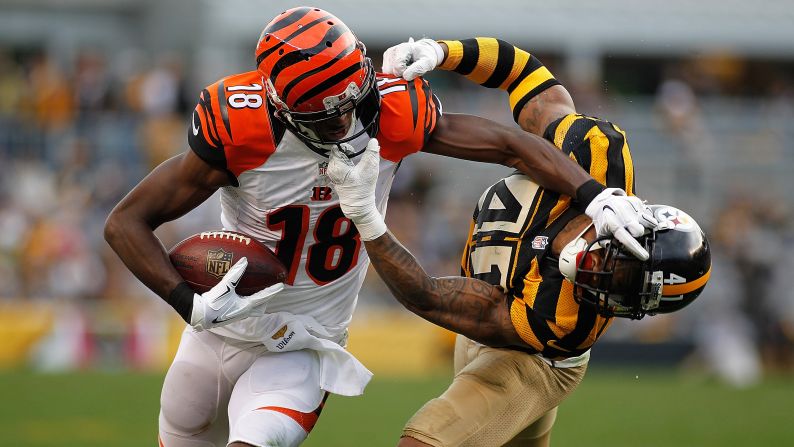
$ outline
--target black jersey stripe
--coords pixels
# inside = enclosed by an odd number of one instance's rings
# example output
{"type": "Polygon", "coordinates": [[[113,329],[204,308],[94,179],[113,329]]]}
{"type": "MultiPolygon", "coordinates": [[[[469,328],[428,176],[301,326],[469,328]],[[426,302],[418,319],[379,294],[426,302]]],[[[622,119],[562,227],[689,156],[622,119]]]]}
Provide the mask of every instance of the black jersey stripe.
{"type": "Polygon", "coordinates": [[[625,138],[623,134],[619,132],[608,122],[600,121],[597,124],[599,129],[607,136],[609,143],[607,151],[607,164],[606,184],[610,187],[616,187],[626,189],[626,169],[623,158],[623,147],[625,143],[625,138]]]}
{"type": "MultiPolygon", "coordinates": [[[[188,142],[190,147],[197,156],[213,167],[219,169],[226,170],[227,164],[224,147],[220,139],[212,132],[216,132],[214,120],[212,113],[211,98],[207,89],[203,89],[200,95],[198,105],[193,114],[203,114],[207,129],[206,134],[210,141],[205,138],[205,133],[202,128],[198,133],[193,133],[193,122],[188,129],[188,142]]],[[[191,116],[191,119],[194,120],[199,117],[191,116]]],[[[230,179],[235,178],[231,174],[230,179]]]]}
{"type": "Polygon", "coordinates": [[[531,269],[532,265],[532,259],[537,258],[541,260],[541,255],[546,250],[537,250],[532,247],[532,240],[545,226],[551,211],[554,207],[559,199],[559,194],[551,191],[540,188],[533,199],[531,207],[532,213],[527,219],[523,229],[522,229],[515,259],[515,270],[511,271],[512,277],[508,278],[506,284],[519,296],[524,296],[524,279],[531,269]]]}
{"type": "MultiPolygon", "coordinates": [[[[534,309],[527,307],[527,317],[530,328],[535,336],[544,346],[542,350],[543,355],[549,358],[566,357],[571,356],[571,353],[554,347],[549,344],[550,341],[556,341],[557,337],[548,325],[548,322],[535,313],[534,309]]],[[[560,346],[556,342],[555,345],[560,346]]]]}
{"type": "Polygon", "coordinates": [[[557,129],[562,121],[566,118],[567,115],[559,118],[553,121],[548,125],[543,134],[543,138],[549,141],[554,144],[557,129]]]}
{"type": "Polygon", "coordinates": [[[208,125],[207,133],[212,141],[212,143],[219,147],[222,147],[222,143],[220,137],[217,132],[217,125],[211,103],[211,97],[208,90],[204,89],[201,94],[199,102],[201,106],[202,110],[205,114],[205,120],[208,125]]]}
{"type": "Polygon", "coordinates": [[[361,69],[361,64],[358,62],[355,63],[344,69],[338,73],[326,79],[322,82],[311,89],[296,100],[294,104],[300,104],[321,93],[342,81],[344,79],[361,69]]]}
{"type": "Polygon", "coordinates": [[[586,117],[578,117],[570,126],[564,136],[561,150],[566,154],[573,152],[576,157],[578,162],[585,170],[589,172],[592,159],[592,154],[589,140],[584,138],[590,130],[598,124],[595,121],[586,117]]]}
{"type": "Polygon", "coordinates": [[[437,104],[438,98],[433,94],[427,81],[423,80],[422,85],[422,89],[426,105],[425,110],[423,136],[423,147],[426,145],[431,135],[434,128],[434,122],[437,118],[438,105],[437,104]]]}
{"type": "Polygon", "coordinates": [[[415,84],[415,80],[407,82],[407,89],[409,97],[411,107],[412,115],[412,121],[413,125],[412,129],[416,129],[418,120],[419,105],[418,102],[418,95],[415,84]]]}
{"type": "MultiPolygon", "coordinates": [[[[211,166],[221,169],[225,169],[227,165],[226,162],[225,152],[222,145],[212,146],[204,137],[203,132],[195,134],[192,129],[192,125],[188,125],[188,142],[190,147],[193,151],[197,155],[211,166]]],[[[195,119],[197,118],[191,115],[191,119],[195,119]]],[[[194,111],[194,115],[198,113],[198,111],[194,111]]]]}
{"type": "Polygon", "coordinates": [[[463,47],[463,56],[458,66],[454,70],[454,71],[463,75],[468,75],[476,68],[479,57],[479,45],[476,39],[466,39],[460,41],[463,47]]]}
{"type": "Polygon", "coordinates": [[[533,307],[538,315],[543,318],[550,321],[556,321],[557,306],[560,298],[559,296],[562,288],[562,281],[563,279],[559,273],[558,269],[554,268],[548,258],[546,258],[539,262],[539,272],[543,280],[539,285],[533,307]]]}
{"type": "Polygon", "coordinates": [[[592,307],[589,307],[586,303],[579,306],[577,317],[577,322],[575,328],[570,332],[560,339],[560,345],[574,350],[586,340],[597,322],[597,314],[592,307]]]}
{"type": "Polygon", "coordinates": [[[521,83],[526,78],[533,72],[539,68],[543,66],[539,59],[534,56],[530,55],[529,59],[526,64],[522,70],[516,78],[507,88],[508,93],[512,93],[521,83]]]}
{"type": "Polygon", "coordinates": [[[219,100],[219,106],[223,123],[226,130],[231,140],[233,140],[232,131],[230,124],[228,111],[227,108],[227,104],[225,88],[225,82],[222,81],[218,83],[218,87],[217,96],[219,100]]]}
{"type": "Polygon", "coordinates": [[[513,68],[515,57],[515,47],[512,45],[502,40],[497,39],[498,47],[498,53],[496,66],[494,71],[488,79],[484,83],[480,84],[488,88],[497,88],[508,78],[513,68]]]}
{"type": "Polygon", "coordinates": [[[294,87],[303,80],[307,78],[323,71],[335,64],[340,59],[348,55],[356,48],[354,44],[351,44],[331,60],[320,66],[302,74],[291,81],[285,86],[282,96],[286,98],[294,87]]]}
{"type": "MultiPolygon", "coordinates": [[[[272,53],[282,48],[286,42],[289,42],[293,38],[301,34],[316,25],[323,22],[332,17],[331,15],[327,15],[316,19],[295,31],[288,36],[281,40],[274,46],[264,51],[257,56],[256,64],[258,68],[260,63],[272,53]]],[[[341,27],[345,33],[348,29],[345,27],[341,27]]],[[[325,45],[324,41],[320,42],[325,45]]],[[[272,33],[269,30],[268,33],[272,33]]],[[[337,27],[335,26],[331,28],[337,27]]]]}

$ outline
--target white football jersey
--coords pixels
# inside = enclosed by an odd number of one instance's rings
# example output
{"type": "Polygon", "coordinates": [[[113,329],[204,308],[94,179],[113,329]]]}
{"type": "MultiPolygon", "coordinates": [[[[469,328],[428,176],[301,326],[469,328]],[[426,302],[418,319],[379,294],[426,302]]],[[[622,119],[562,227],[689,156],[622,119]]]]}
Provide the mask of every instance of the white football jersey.
{"type": "MultiPolygon", "coordinates": [[[[266,101],[259,76],[255,71],[223,78],[204,90],[192,117],[189,139],[192,150],[205,161],[227,171],[235,186],[221,188],[221,222],[224,229],[245,233],[267,244],[288,269],[287,287],[266,305],[266,312],[287,312],[312,316],[336,337],[341,338],[350,322],[369,262],[365,249],[354,226],[342,213],[337,195],[325,173],[328,163],[327,150],[308,146],[290,132],[275,118],[266,101]]],[[[381,213],[385,214],[387,199],[393,178],[403,157],[421,149],[432,131],[440,112],[440,105],[426,82],[420,78],[410,82],[397,78],[381,78],[379,84],[382,100],[378,139],[381,145],[380,173],[376,190],[376,202],[381,213]]],[[[267,335],[257,316],[211,330],[217,334],[249,341],[258,341],[267,335]]],[[[365,134],[349,143],[358,151],[364,149],[370,138],[365,134]]]]}

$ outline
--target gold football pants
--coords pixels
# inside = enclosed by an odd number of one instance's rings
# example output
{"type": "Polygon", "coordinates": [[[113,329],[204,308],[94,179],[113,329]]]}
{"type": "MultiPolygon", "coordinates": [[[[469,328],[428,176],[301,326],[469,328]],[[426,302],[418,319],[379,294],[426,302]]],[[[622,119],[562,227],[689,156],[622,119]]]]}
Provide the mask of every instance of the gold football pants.
{"type": "Polygon", "coordinates": [[[406,424],[403,434],[436,447],[470,446],[485,447],[520,445],[527,440],[537,438],[547,433],[554,423],[558,406],[578,385],[584,376],[587,365],[568,368],[555,368],[537,356],[518,351],[485,347],[458,334],[455,349],[455,376],[451,385],[441,396],[426,403],[406,424]]]}

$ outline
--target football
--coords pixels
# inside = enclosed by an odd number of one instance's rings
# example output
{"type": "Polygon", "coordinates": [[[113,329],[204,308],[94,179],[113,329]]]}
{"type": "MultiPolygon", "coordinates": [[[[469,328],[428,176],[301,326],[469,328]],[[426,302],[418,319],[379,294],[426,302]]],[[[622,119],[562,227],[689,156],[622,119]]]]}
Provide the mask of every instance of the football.
{"type": "Polygon", "coordinates": [[[204,293],[213,287],[241,257],[247,257],[248,265],[236,289],[237,293],[242,296],[248,296],[276,283],[284,282],[287,277],[287,269],[267,246],[248,235],[242,233],[229,231],[210,231],[193,235],[175,245],[169,252],[170,260],[183,279],[198,293],[204,293]]]}

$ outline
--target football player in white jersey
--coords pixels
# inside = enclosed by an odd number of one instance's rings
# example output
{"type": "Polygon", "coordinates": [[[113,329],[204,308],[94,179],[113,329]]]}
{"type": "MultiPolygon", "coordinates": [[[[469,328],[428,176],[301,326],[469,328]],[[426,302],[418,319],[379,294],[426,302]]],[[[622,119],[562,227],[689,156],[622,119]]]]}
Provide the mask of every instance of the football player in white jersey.
{"type": "MultiPolygon", "coordinates": [[[[380,143],[376,204],[383,214],[394,173],[405,155],[421,151],[515,167],[549,189],[577,198],[578,206],[587,207],[602,191],[592,189],[593,178],[551,144],[539,137],[471,115],[441,114],[441,105],[424,79],[406,80],[376,73],[363,45],[340,19],[321,9],[300,6],[279,14],[264,29],[256,47],[256,70],[225,77],[202,91],[188,130],[189,150],[164,162],[139,183],[112,211],[104,227],[107,241],[137,278],[176,309],[188,324],[162,389],[159,433],[161,447],[256,446],[295,446],[302,442],[314,426],[328,393],[359,395],[372,375],[342,347],[369,260],[359,235],[380,231],[381,221],[351,223],[341,212],[338,196],[325,174],[330,149],[344,147],[353,161],[370,145],[380,143]],[[247,298],[236,295],[233,286],[245,269],[245,260],[238,261],[222,279],[222,287],[197,295],[179,276],[153,231],[161,224],[184,215],[220,189],[223,228],[247,233],[270,246],[289,271],[286,281],[247,298]]],[[[636,224],[636,215],[608,213],[606,221],[619,226],[636,224]]],[[[600,197],[613,206],[598,209],[621,209],[621,196],[600,197]]]]}

